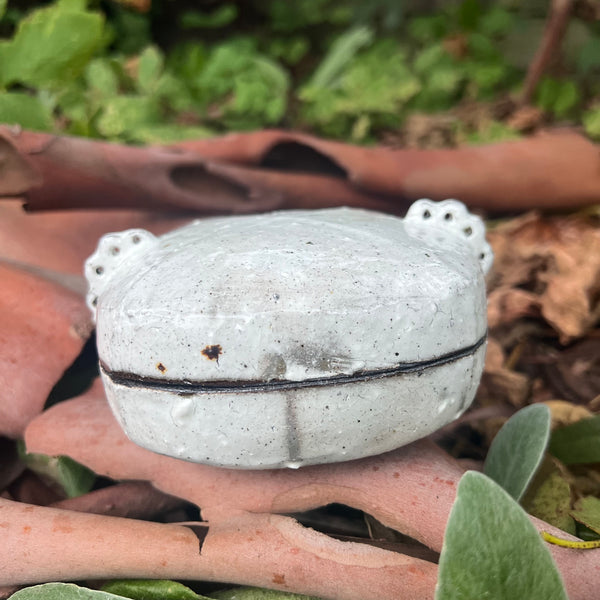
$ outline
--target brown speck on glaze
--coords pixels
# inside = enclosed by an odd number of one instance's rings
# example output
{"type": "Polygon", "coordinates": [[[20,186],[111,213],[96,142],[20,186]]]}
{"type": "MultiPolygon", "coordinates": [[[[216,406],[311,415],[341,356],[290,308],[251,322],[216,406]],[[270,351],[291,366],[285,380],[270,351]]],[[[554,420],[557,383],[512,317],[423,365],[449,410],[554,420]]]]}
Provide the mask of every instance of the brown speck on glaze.
{"type": "Polygon", "coordinates": [[[222,353],[222,349],[221,345],[207,345],[201,352],[207,359],[212,360],[216,360],[218,364],[219,357],[222,353]]]}
{"type": "Polygon", "coordinates": [[[161,372],[160,373],[164,374],[167,370],[167,369],[162,362],[158,362],[156,366],[157,370],[161,372]]]}

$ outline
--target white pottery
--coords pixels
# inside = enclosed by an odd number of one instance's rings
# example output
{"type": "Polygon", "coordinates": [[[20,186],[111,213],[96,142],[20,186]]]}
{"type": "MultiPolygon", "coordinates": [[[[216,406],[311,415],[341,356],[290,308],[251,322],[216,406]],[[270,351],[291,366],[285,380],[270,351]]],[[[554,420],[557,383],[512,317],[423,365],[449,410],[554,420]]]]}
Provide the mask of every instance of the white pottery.
{"type": "Polygon", "coordinates": [[[302,465],[347,460],[388,451],[429,434],[459,416],[473,400],[483,367],[486,333],[485,273],[493,261],[482,221],[457,201],[434,202],[423,200],[415,202],[404,219],[364,210],[342,208],[308,211],[290,211],[200,220],[158,238],[140,229],[105,235],[84,267],[89,284],[88,302],[97,319],[97,339],[102,378],[111,407],[128,436],[142,447],[186,460],[234,468],[298,467],[302,465]]]}

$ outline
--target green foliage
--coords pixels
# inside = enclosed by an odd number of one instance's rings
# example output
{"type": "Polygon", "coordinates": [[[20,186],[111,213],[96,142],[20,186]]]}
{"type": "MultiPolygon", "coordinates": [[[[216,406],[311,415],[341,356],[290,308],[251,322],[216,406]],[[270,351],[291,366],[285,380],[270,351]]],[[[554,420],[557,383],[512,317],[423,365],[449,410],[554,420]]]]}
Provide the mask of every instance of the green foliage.
{"type": "Polygon", "coordinates": [[[563,473],[559,468],[554,460],[548,457],[539,469],[521,501],[523,508],[529,513],[562,530],[572,534],[577,534],[576,525],[571,514],[571,488],[563,473]]]}
{"type": "Polygon", "coordinates": [[[552,435],[549,448],[551,453],[566,465],[577,464],[595,463],[600,462],[600,416],[595,416],[590,418],[581,420],[565,427],[555,430],[552,435]]]}
{"type": "Polygon", "coordinates": [[[380,23],[381,27],[386,31],[397,29],[403,22],[405,15],[405,4],[404,0],[371,0],[367,3],[362,0],[353,0],[353,15],[355,23],[364,24],[369,24],[380,23]]]}
{"type": "Polygon", "coordinates": [[[575,82],[570,80],[560,80],[545,76],[539,84],[537,92],[537,102],[540,107],[560,118],[565,117],[577,106],[581,99],[579,90],[575,82]]]}
{"type": "MultiPolygon", "coordinates": [[[[197,7],[157,2],[147,14],[128,9],[126,3],[77,0],[51,0],[23,8],[0,2],[0,90],[31,97],[18,107],[13,96],[2,100],[0,118],[16,121],[27,127],[135,143],[165,142],[232,129],[241,130],[285,125],[358,142],[371,142],[384,131],[398,129],[407,117],[416,112],[447,111],[463,101],[492,100],[517,88],[531,57],[518,44],[538,47],[540,28],[509,6],[470,0],[442,4],[436,11],[406,10],[407,2],[394,0],[298,0],[232,1],[197,7]],[[173,44],[173,27],[190,31],[186,41],[173,44]]],[[[590,137],[600,137],[600,112],[589,100],[598,89],[593,80],[600,67],[600,36],[592,26],[580,24],[580,41],[570,49],[569,60],[576,74],[544,78],[537,91],[537,103],[554,118],[581,120],[590,137]]],[[[468,131],[461,139],[477,143],[511,139],[516,133],[499,121],[491,121],[483,127],[468,131]]]]}
{"type": "Polygon", "coordinates": [[[509,12],[505,7],[495,5],[490,7],[489,11],[481,15],[478,30],[482,35],[492,37],[501,37],[510,31],[513,26],[515,18],[514,19],[513,13],[509,12]]]}
{"type": "Polygon", "coordinates": [[[600,104],[596,104],[584,113],[582,119],[584,128],[587,134],[594,139],[599,140],[600,138],[600,104]]]}
{"type": "Polygon", "coordinates": [[[260,8],[266,11],[271,27],[274,31],[281,31],[290,32],[321,24],[336,25],[346,25],[350,23],[352,16],[352,6],[330,0],[295,0],[291,2],[287,0],[267,0],[260,3],[260,8]]]}
{"type": "MultiPolygon", "coordinates": [[[[327,71],[328,77],[319,77],[328,85],[317,85],[312,81],[300,91],[300,98],[304,101],[303,116],[306,121],[332,136],[342,136],[345,131],[351,130],[364,119],[368,120],[362,131],[355,129],[354,139],[359,141],[367,136],[373,126],[380,124],[398,125],[401,111],[408,101],[420,91],[420,84],[416,76],[412,74],[406,64],[406,55],[395,41],[383,39],[377,42],[369,49],[356,55],[339,73],[332,68],[327,71]]],[[[328,56],[324,62],[329,62],[328,56]]]]}
{"type": "Polygon", "coordinates": [[[228,128],[237,129],[246,129],[275,124],[283,118],[287,105],[287,96],[290,84],[288,73],[278,64],[267,56],[257,51],[255,41],[247,38],[238,38],[218,45],[211,51],[203,69],[192,83],[194,90],[206,109],[215,113],[215,117],[228,128]]]}
{"type": "Polygon", "coordinates": [[[122,596],[118,596],[105,592],[80,587],[74,584],[60,583],[48,583],[25,588],[10,596],[10,600],[122,600],[122,596]]]}
{"type": "Polygon", "coordinates": [[[535,404],[522,409],[510,418],[499,431],[490,447],[484,466],[484,473],[504,489],[511,496],[518,502],[530,483],[542,460],[549,440],[551,419],[548,407],[542,404],[535,404]]]}
{"type": "Polygon", "coordinates": [[[468,144],[473,145],[488,144],[519,139],[521,136],[516,130],[501,122],[492,120],[479,125],[478,130],[464,132],[464,127],[459,126],[458,131],[463,134],[457,137],[468,144]]]}
{"type": "Polygon", "coordinates": [[[104,19],[102,15],[88,10],[78,2],[57,2],[50,7],[36,10],[20,22],[12,40],[2,48],[2,62],[0,66],[0,83],[6,86],[15,83],[21,83],[36,87],[58,88],[81,74],[87,63],[102,41],[104,19]]]}
{"type": "Polygon", "coordinates": [[[579,499],[576,503],[571,515],[577,522],[583,525],[588,529],[592,531],[596,534],[596,540],[600,535],[600,499],[592,496],[590,496],[579,499]]]}
{"type": "Polygon", "coordinates": [[[270,56],[276,59],[280,59],[290,65],[294,65],[301,61],[307,54],[310,48],[310,42],[308,38],[304,36],[290,36],[286,37],[277,37],[269,41],[267,47],[267,51],[270,56]]]}
{"type": "Polygon", "coordinates": [[[177,582],[166,580],[115,580],[106,584],[102,587],[102,591],[114,594],[119,597],[129,598],[135,600],[210,600],[203,596],[199,595],[185,585],[177,582]]]}
{"type": "Polygon", "coordinates": [[[53,457],[41,454],[31,453],[26,453],[22,444],[20,450],[21,458],[27,467],[45,479],[50,483],[58,486],[63,489],[64,493],[70,498],[79,496],[90,491],[94,484],[96,476],[91,470],[66,456],[61,456],[53,457]]]}
{"type": "Polygon", "coordinates": [[[512,600],[516,598],[526,598],[530,600],[567,600],[567,596],[558,571],[546,546],[525,512],[506,492],[485,475],[468,471],[462,478],[458,486],[457,497],[449,518],[439,565],[438,585],[435,596],[436,600],[460,600],[468,598],[493,598],[497,600],[512,600]]]}
{"type": "Polygon", "coordinates": [[[101,114],[96,121],[98,130],[103,136],[109,139],[130,139],[135,136],[135,131],[141,127],[157,123],[160,118],[160,109],[156,99],[147,96],[119,95],[105,101],[101,114]]]}
{"type": "Polygon", "coordinates": [[[241,587],[211,593],[209,597],[197,594],[185,585],[177,582],[165,580],[115,580],[104,585],[101,590],[94,590],[78,586],[74,584],[58,583],[49,583],[25,588],[10,596],[11,600],[122,600],[126,599],[139,600],[291,600],[319,600],[319,598],[302,595],[259,588],[241,587]]]}
{"type": "Polygon", "coordinates": [[[343,71],[356,55],[360,49],[371,42],[373,37],[373,32],[365,27],[360,27],[346,32],[336,39],[331,48],[313,75],[308,85],[315,88],[330,88],[336,86],[343,71]]]}
{"type": "Polygon", "coordinates": [[[29,129],[40,131],[48,131],[52,129],[52,118],[50,110],[37,98],[21,92],[10,92],[0,93],[0,123],[16,124],[29,129]]]}
{"type": "Polygon", "coordinates": [[[116,4],[110,23],[112,30],[113,45],[116,51],[126,55],[130,55],[138,53],[145,47],[152,43],[151,22],[146,15],[133,11],[128,10],[120,5],[116,4]]]}
{"type": "Polygon", "coordinates": [[[211,598],[218,600],[319,600],[319,598],[296,594],[266,589],[245,587],[241,587],[228,590],[220,591],[211,593],[211,598]]]}
{"type": "Polygon", "coordinates": [[[179,20],[180,26],[184,29],[207,28],[220,28],[230,24],[237,18],[238,14],[237,6],[233,4],[225,3],[220,5],[211,13],[207,13],[196,10],[187,11],[181,14],[179,20]]]}
{"type": "Polygon", "coordinates": [[[576,62],[576,66],[579,74],[583,76],[592,74],[600,68],[600,37],[590,37],[580,50],[576,62]]]}

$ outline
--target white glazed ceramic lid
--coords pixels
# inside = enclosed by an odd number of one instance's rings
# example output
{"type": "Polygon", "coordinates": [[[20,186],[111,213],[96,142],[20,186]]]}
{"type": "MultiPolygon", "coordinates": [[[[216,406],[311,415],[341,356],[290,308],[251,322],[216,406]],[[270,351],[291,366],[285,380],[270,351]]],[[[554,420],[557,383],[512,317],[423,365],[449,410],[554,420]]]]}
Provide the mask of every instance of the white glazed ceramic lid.
{"type": "Polygon", "coordinates": [[[310,211],[291,211],[201,220],[158,238],[140,229],[104,236],[96,253],[85,264],[90,286],[88,302],[97,315],[98,350],[104,370],[113,373],[133,374],[141,378],[190,382],[234,382],[305,381],[395,368],[399,365],[437,361],[472,350],[486,338],[486,307],[484,275],[492,260],[481,220],[468,214],[463,205],[453,200],[440,203],[415,202],[405,220],[374,212],[345,208],[310,211]]]}

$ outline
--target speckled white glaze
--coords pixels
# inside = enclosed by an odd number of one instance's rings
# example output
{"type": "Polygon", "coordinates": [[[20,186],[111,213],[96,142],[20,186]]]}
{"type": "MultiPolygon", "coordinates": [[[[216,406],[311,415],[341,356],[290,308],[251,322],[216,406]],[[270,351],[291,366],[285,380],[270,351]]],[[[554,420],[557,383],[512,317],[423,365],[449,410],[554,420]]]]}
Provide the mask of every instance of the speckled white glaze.
{"type": "Polygon", "coordinates": [[[298,211],[201,220],[159,238],[139,229],[105,236],[85,267],[90,286],[88,302],[97,315],[97,337],[104,384],[113,410],[131,440],[149,449],[188,460],[237,468],[270,468],[346,460],[387,451],[425,436],[458,416],[472,402],[482,369],[486,323],[484,272],[491,265],[492,254],[485,240],[483,223],[456,201],[437,203],[425,200],[415,203],[404,219],[357,209],[298,211]]]}

